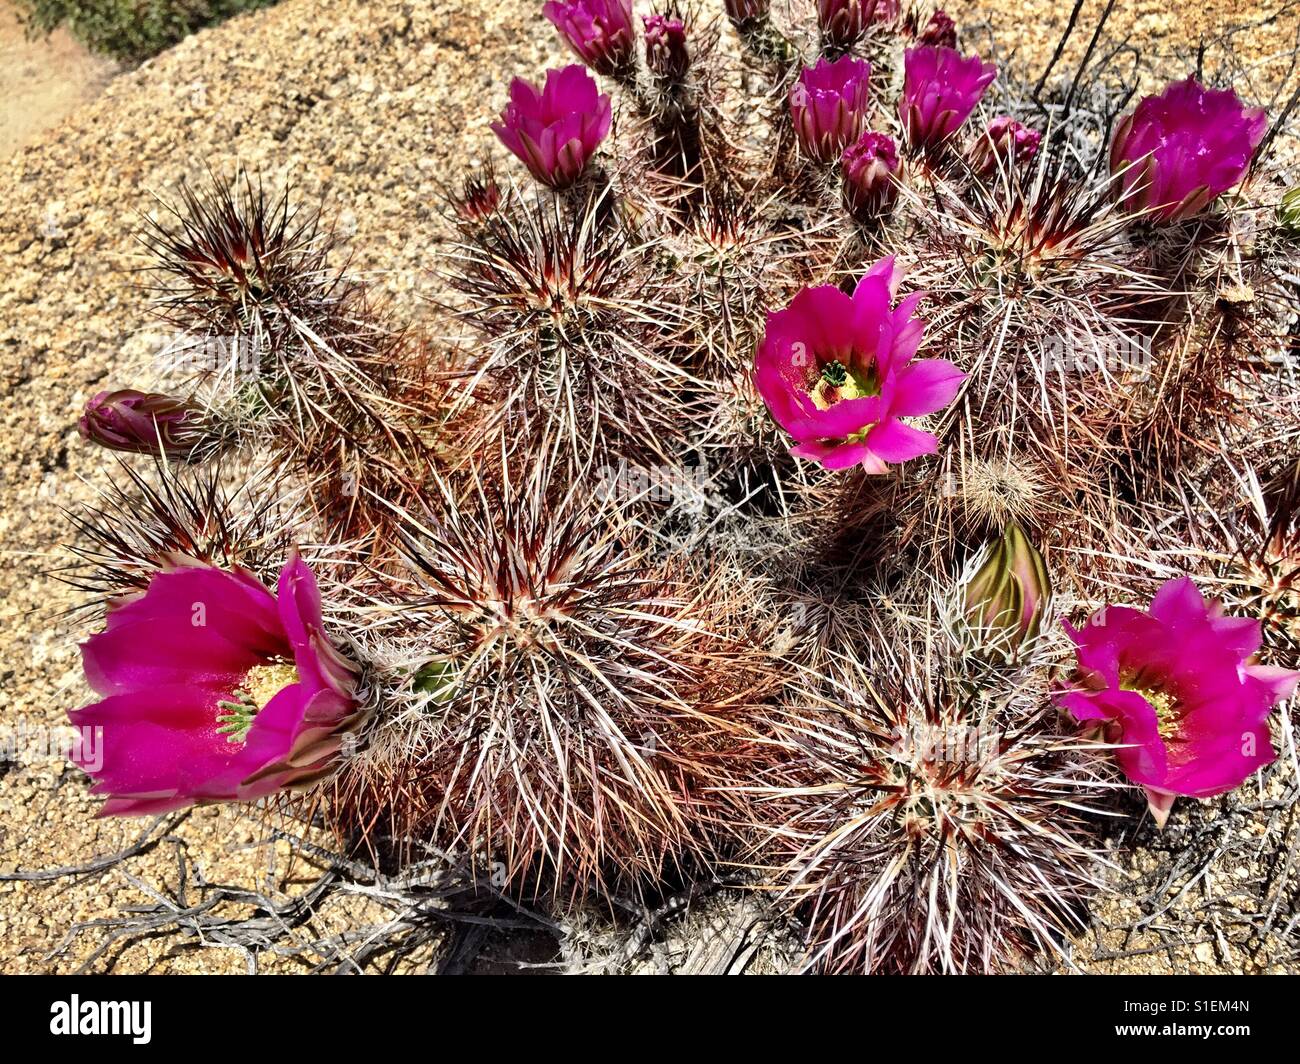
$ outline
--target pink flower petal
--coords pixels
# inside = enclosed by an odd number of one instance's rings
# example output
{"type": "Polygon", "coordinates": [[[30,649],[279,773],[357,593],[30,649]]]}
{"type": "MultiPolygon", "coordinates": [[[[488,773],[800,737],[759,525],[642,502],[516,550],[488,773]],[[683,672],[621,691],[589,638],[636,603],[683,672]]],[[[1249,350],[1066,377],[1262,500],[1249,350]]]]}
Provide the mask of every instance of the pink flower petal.
{"type": "Polygon", "coordinates": [[[945,359],[930,359],[909,364],[899,372],[896,398],[893,405],[893,414],[900,416],[916,416],[930,414],[947,406],[954,398],[967,376],[945,359]]]}
{"type": "Polygon", "coordinates": [[[932,434],[912,428],[897,420],[881,423],[871,430],[866,439],[866,445],[878,458],[887,463],[898,464],[923,455],[935,453],[938,441],[932,434]]]}

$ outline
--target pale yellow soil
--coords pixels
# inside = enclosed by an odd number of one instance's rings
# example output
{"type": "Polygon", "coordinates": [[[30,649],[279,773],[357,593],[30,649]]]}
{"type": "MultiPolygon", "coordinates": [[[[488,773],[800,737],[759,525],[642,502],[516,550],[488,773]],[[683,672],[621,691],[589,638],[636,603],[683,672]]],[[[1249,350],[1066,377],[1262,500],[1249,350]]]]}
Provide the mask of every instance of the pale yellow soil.
{"type": "Polygon", "coordinates": [[[29,142],[42,132],[55,126],[82,104],[94,98],[119,68],[112,60],[92,55],[62,28],[47,38],[28,39],[12,0],[0,0],[0,160],[6,159],[20,146],[29,142]]]}
{"type": "MultiPolygon", "coordinates": [[[[563,54],[532,0],[287,0],[198,34],[142,67],[115,77],[98,97],[43,131],[7,124],[0,146],[0,536],[4,568],[0,607],[0,725],[54,726],[87,698],[76,651],[78,632],[60,615],[77,596],[40,572],[56,563],[67,526],[59,510],[89,496],[85,483],[104,484],[109,462],[78,440],[74,422],[85,399],[141,357],[152,318],[125,270],[137,263],[132,233],[136,212],[149,210],[153,194],[172,196],[180,179],[241,163],[277,182],[292,182],[305,200],[323,200],[327,216],[338,220],[356,266],[395,299],[399,312],[417,318],[429,282],[438,187],[494,146],[489,128],[512,74],[533,75],[563,54]],[[6,138],[31,143],[7,157],[6,138]]],[[[302,866],[286,881],[286,847],[254,847],[263,825],[235,809],[207,809],[193,813],[169,841],[100,875],[35,883],[0,882],[0,971],[75,970],[104,936],[96,929],[59,948],[72,923],[111,915],[177,887],[177,846],[198,859],[208,880],[294,891],[311,876],[302,866]]],[[[143,827],[139,822],[98,821],[82,775],[53,758],[0,763],[0,873],[81,863],[129,844],[143,827]]],[[[1274,56],[1295,44],[1295,15],[1269,23],[1281,3],[1178,5],[1132,0],[1117,6],[1116,28],[1167,57],[1188,52],[1201,30],[1240,20],[1254,24],[1237,42],[1266,60],[1254,69],[1260,83],[1280,78],[1286,69],[1274,56]]],[[[1070,5],[1035,0],[1017,4],[952,3],[953,14],[966,23],[988,11],[1002,49],[1041,64],[1070,5]]],[[[118,971],[239,971],[245,962],[235,951],[156,939],[112,959],[118,971]]],[[[1188,963],[1202,970],[1242,967],[1241,956],[1191,945],[1188,963]]],[[[365,919],[360,901],[328,912],[298,939],[365,919]]],[[[57,93],[18,112],[39,119],[55,115],[57,93]]],[[[62,58],[30,83],[64,81],[62,58]]],[[[1184,963],[1152,953],[1157,971],[1184,963]]],[[[18,45],[1,36],[5,68],[18,45]]],[[[70,75],[68,93],[90,82],[70,75]]],[[[295,967],[287,958],[266,967],[295,967]]]]}

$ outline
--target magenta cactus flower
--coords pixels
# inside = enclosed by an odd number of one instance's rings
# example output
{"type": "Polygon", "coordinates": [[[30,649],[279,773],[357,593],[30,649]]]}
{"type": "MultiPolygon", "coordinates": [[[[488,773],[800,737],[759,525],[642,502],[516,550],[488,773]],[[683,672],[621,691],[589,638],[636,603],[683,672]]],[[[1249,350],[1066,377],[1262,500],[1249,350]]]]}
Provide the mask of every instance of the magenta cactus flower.
{"type": "Polygon", "coordinates": [[[651,72],[671,82],[679,82],[685,77],[690,65],[690,61],[684,25],[681,20],[657,14],[643,17],[647,65],[651,72]]]}
{"type": "Polygon", "coordinates": [[[314,575],[294,552],[283,565],[275,595],[245,570],[225,570],[186,559],[153,577],[145,593],[111,607],[105,629],[81,646],[85,676],[101,700],[68,714],[75,727],[101,729],[99,743],[82,743],[75,760],[96,778],[92,793],[109,796],[100,815],[132,815],[163,812],[196,803],[251,800],[316,780],[334,768],[346,730],[359,723],[356,669],[333,647],[323,628],[320,597],[314,575]]]}
{"type": "Polygon", "coordinates": [[[900,13],[900,0],[817,0],[816,4],[819,30],[824,43],[835,48],[846,48],[859,40],[870,25],[897,19],[900,13]]]}
{"type": "Polygon", "coordinates": [[[970,151],[970,163],[972,171],[986,178],[996,173],[999,167],[1006,167],[1010,164],[1025,165],[1037,155],[1041,141],[1041,133],[1006,115],[995,117],[990,123],[983,134],[976,140],[970,151]]]}
{"type": "Polygon", "coordinates": [[[897,199],[898,187],[899,158],[894,140],[886,134],[867,130],[843,152],[841,162],[844,203],[853,217],[866,224],[889,213],[897,199]]]}
{"type": "Polygon", "coordinates": [[[773,417],[797,441],[790,453],[817,462],[829,470],[861,466],[870,473],[886,473],[888,466],[936,451],[936,437],[903,423],[902,418],[930,414],[949,404],[965,377],[952,363],[942,359],[913,361],[923,335],[924,323],[913,314],[922,296],[914,294],[893,305],[901,275],[892,256],[875,263],[858,283],[852,297],[833,285],[803,289],[786,309],[770,314],[756,357],[755,383],[773,417]]]}
{"type": "Polygon", "coordinates": [[[189,402],[161,393],[146,393],[132,389],[101,391],[90,399],[78,423],[82,437],[112,450],[133,453],[148,453],[176,459],[193,457],[209,436],[202,411],[189,402]]]}
{"type": "Polygon", "coordinates": [[[805,68],[800,77],[791,88],[789,98],[791,118],[802,150],[812,159],[827,164],[836,161],[847,146],[855,140],[866,124],[869,102],[871,65],[866,61],[846,54],[833,62],[822,58],[814,66],[805,68]]]}
{"type": "Polygon", "coordinates": [[[1077,683],[1056,698],[1078,721],[1099,725],[1107,740],[1124,745],[1115,754],[1124,774],[1144,788],[1153,814],[1162,826],[1176,796],[1208,797],[1230,791],[1275,757],[1267,721],[1272,707],[1294,692],[1300,673],[1250,664],[1262,641],[1257,620],[1224,616],[1219,602],[1208,603],[1187,576],[1165,582],[1146,611],[1108,605],[1079,629],[1065,625],[1077,648],[1077,683]]]}
{"type": "Polygon", "coordinates": [[[510,101],[492,128],[504,145],[523,161],[535,178],[556,189],[570,185],[580,177],[591,157],[609,132],[612,118],[611,98],[600,92],[595,81],[582,66],[575,64],[561,69],[548,70],[542,90],[520,78],[513,79],[510,88],[510,101]]]}
{"type": "Polygon", "coordinates": [[[975,55],[963,58],[955,49],[944,47],[920,46],[906,50],[904,87],[899,106],[903,128],[909,145],[915,149],[929,149],[938,146],[954,134],[967,119],[996,75],[997,67],[975,55]]]}
{"type": "Polygon", "coordinates": [[[543,14],[559,31],[573,52],[596,73],[606,76],[622,77],[632,69],[635,56],[635,30],[633,25],[631,0],[549,0],[543,7],[543,14]]]}
{"type": "Polygon", "coordinates": [[[919,45],[957,49],[957,37],[955,21],[944,10],[937,10],[924,28],[917,36],[916,40],[919,45]]]}
{"type": "Polygon", "coordinates": [[[1126,209],[1145,212],[1156,221],[1173,222],[1192,217],[1243,178],[1268,125],[1265,110],[1245,107],[1232,90],[1209,90],[1191,77],[1168,86],[1161,94],[1146,97],[1117,126],[1111,146],[1110,169],[1119,182],[1119,197],[1126,209]]]}

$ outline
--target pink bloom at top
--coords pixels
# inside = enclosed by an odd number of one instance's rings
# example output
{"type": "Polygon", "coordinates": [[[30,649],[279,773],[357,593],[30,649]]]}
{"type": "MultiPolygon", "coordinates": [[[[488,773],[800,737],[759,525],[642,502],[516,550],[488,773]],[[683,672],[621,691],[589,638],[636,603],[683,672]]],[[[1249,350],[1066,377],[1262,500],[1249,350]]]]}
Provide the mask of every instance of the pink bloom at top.
{"type": "Polygon", "coordinates": [[[797,82],[791,88],[789,97],[791,118],[802,149],[809,157],[822,163],[834,163],[848,145],[854,141],[866,124],[869,103],[871,65],[866,61],[847,54],[832,62],[822,58],[814,66],[805,68],[797,82]]]}
{"type": "Polygon", "coordinates": [[[1270,709],[1294,691],[1300,673],[1250,664],[1262,641],[1257,620],[1224,616],[1219,602],[1208,603],[1187,576],[1166,581],[1146,611],[1107,605],[1080,630],[1064,625],[1077,647],[1078,672],[1075,687],[1057,695],[1058,702],[1082,722],[1099,722],[1109,742],[1126,744],[1115,755],[1126,776],[1145,788],[1153,814],[1162,825],[1176,795],[1204,798],[1230,791],[1275,757],[1268,725],[1270,709]]]}
{"type": "Polygon", "coordinates": [[[845,48],[859,40],[870,25],[896,20],[900,13],[900,0],[816,0],[819,30],[823,41],[835,48],[845,48]]]}
{"type": "Polygon", "coordinates": [[[944,10],[937,10],[922,31],[918,34],[916,39],[918,44],[956,49],[957,45],[957,35],[955,21],[944,10]]]}
{"type": "Polygon", "coordinates": [[[611,99],[600,92],[595,81],[581,65],[574,65],[547,71],[544,87],[540,91],[532,84],[519,78],[512,79],[510,90],[510,102],[492,128],[504,145],[523,161],[535,178],[554,188],[565,188],[581,176],[589,160],[609,132],[612,116],[611,99]]]}
{"type": "Polygon", "coordinates": [[[952,363],[941,359],[913,361],[925,327],[913,314],[922,296],[915,294],[892,306],[901,275],[892,257],[876,262],[859,282],[852,297],[833,285],[802,290],[786,309],[770,314],[756,358],[755,384],[776,421],[797,440],[790,453],[816,461],[830,470],[860,465],[870,473],[884,473],[888,466],[936,451],[936,437],[905,424],[900,418],[933,413],[950,403],[965,377],[952,363]]]}
{"type": "Polygon", "coordinates": [[[1191,217],[1242,179],[1268,125],[1264,109],[1246,108],[1232,90],[1210,90],[1191,77],[1168,86],[1161,94],[1144,98],[1117,126],[1111,148],[1110,169],[1121,183],[1120,198],[1128,210],[1149,212],[1158,221],[1176,221],[1191,217]]]}
{"type": "Polygon", "coordinates": [[[987,178],[1012,164],[1025,164],[1033,160],[1039,150],[1042,134],[1007,115],[1002,115],[993,119],[982,136],[977,139],[970,152],[971,167],[974,172],[987,178]]]}
{"type": "Polygon", "coordinates": [[[905,50],[905,76],[903,94],[898,108],[908,143],[914,148],[933,148],[955,133],[967,119],[996,75],[997,67],[975,55],[963,58],[955,49],[945,47],[919,46],[905,50]]]}
{"type": "Polygon", "coordinates": [[[635,53],[635,36],[631,0],[551,0],[543,5],[543,14],[560,32],[574,53],[596,73],[606,76],[621,76],[631,70],[635,53]]]}
{"type": "Polygon", "coordinates": [[[73,759],[97,780],[91,793],[109,795],[100,815],[132,815],[161,812],[200,802],[250,800],[316,780],[334,768],[345,730],[359,722],[355,670],[329,642],[323,629],[321,602],[314,575],[294,552],[281,570],[276,595],[243,569],[229,571],[187,560],[154,576],[145,592],[110,608],[105,629],[81,646],[86,680],[102,699],[68,715],[84,736],[102,728],[98,741],[83,740],[73,759]]]}

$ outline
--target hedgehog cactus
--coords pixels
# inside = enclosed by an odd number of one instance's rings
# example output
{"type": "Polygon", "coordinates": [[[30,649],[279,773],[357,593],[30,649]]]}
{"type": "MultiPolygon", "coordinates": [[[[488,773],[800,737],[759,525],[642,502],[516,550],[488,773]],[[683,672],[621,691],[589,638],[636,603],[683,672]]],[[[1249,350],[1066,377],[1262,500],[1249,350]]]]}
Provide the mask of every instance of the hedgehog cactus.
{"type": "Polygon", "coordinates": [[[518,76],[499,100],[494,160],[448,195],[429,327],[407,328],[342,266],[318,216],[246,179],[214,179],[147,226],[152,294],[178,336],[168,377],[94,395],[84,411],[83,436],[124,456],[125,477],[76,522],[72,575],[101,631],[85,645],[87,678],[102,698],[73,719],[105,728],[114,746],[96,780],[116,814],[311,790],[280,815],[313,815],[382,863],[437,849],[505,890],[564,911],[730,874],[764,890],[806,934],[807,966],[826,971],[994,971],[1061,949],[1102,880],[1094,802],[1119,769],[1166,814],[1170,796],[1222,794],[1273,759],[1268,714],[1292,691],[1300,650],[1297,513],[1300,412],[1292,372],[1294,208],[1271,162],[1265,112],[1189,78],[1128,108],[1116,58],[1042,80],[959,49],[955,23],[940,11],[924,26],[893,3],[730,0],[714,14],[608,0],[552,0],[543,13],[584,65],[518,76]],[[1105,603],[1147,600],[1155,573],[1171,582],[1146,611],[1113,605],[1111,626],[1085,619],[1105,603]],[[213,623],[194,634],[177,619],[201,600],[213,623]],[[1250,754],[1223,755],[1234,728],[1254,738],[1250,754]],[[739,39],[743,75],[727,70],[730,34],[739,39]],[[1108,143],[1093,121],[1103,111],[1118,120],[1108,143]]]}
{"type": "Polygon", "coordinates": [[[1032,670],[990,677],[954,655],[953,645],[913,646],[894,635],[879,658],[836,662],[818,688],[797,690],[769,724],[784,755],[753,784],[751,814],[764,841],[758,851],[785,904],[804,916],[808,968],[827,973],[991,972],[1022,964],[1027,949],[1058,950],[1061,937],[1079,929],[1078,903],[1095,891],[1100,872],[1084,810],[1101,801],[1107,784],[1096,754],[1062,728],[1045,702],[1032,670]]]}

